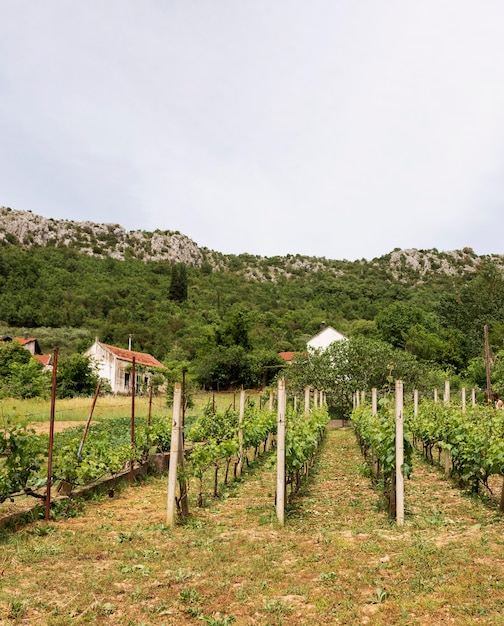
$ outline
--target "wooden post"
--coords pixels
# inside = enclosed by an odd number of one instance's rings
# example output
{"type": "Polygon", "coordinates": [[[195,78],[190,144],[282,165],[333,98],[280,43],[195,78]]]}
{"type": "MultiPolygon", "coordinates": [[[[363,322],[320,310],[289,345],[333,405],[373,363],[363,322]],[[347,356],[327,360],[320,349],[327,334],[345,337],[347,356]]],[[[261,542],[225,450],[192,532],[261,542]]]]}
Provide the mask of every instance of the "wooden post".
{"type": "Polygon", "coordinates": [[[476,393],[474,388],[472,388],[471,391],[471,397],[472,407],[474,408],[476,405],[476,393]]]}
{"type": "Polygon", "coordinates": [[[169,466],[168,487],[167,510],[167,526],[173,526],[175,522],[176,496],[177,470],[179,457],[180,435],[180,421],[181,399],[181,383],[175,383],[173,401],[173,414],[169,466]]]}
{"type": "Polygon", "coordinates": [[[444,473],[448,475],[450,473],[451,467],[451,455],[449,450],[447,449],[443,449],[443,455],[444,473]]]}
{"type": "Polygon", "coordinates": [[[270,389],[269,402],[269,411],[272,412],[273,412],[274,402],[274,396],[273,391],[274,390],[270,389]]]}
{"type": "Polygon", "coordinates": [[[52,475],[53,445],[54,437],[55,407],[57,375],[58,348],[55,347],[53,353],[52,385],[51,396],[50,418],[49,433],[48,463],[47,472],[47,479],[45,505],[45,520],[49,522],[50,516],[51,493],[52,475]]]}
{"type": "Polygon", "coordinates": [[[239,449],[239,453],[237,469],[237,477],[241,476],[242,471],[244,454],[243,443],[244,439],[243,436],[243,425],[245,409],[245,391],[242,389],[240,393],[239,416],[239,426],[238,433],[239,449]]]}
{"type": "Polygon", "coordinates": [[[372,415],[375,416],[377,415],[377,388],[372,388],[372,415]]]}
{"type": "Polygon", "coordinates": [[[403,412],[403,384],[401,380],[397,380],[395,392],[395,409],[396,431],[396,520],[398,525],[404,525],[404,477],[402,472],[402,468],[404,461],[404,435],[403,412]]]}
{"type": "Polygon", "coordinates": [[[414,416],[415,418],[418,417],[419,399],[418,390],[416,389],[414,389],[414,416]]]}
{"type": "Polygon", "coordinates": [[[149,396],[148,415],[148,419],[147,423],[148,433],[150,434],[151,421],[152,413],[153,390],[153,385],[154,384],[150,383],[149,390],[149,396]]]}
{"type": "Polygon", "coordinates": [[[450,381],[446,379],[445,384],[443,398],[443,402],[445,406],[449,406],[450,402],[450,381]]]}
{"type": "Polygon", "coordinates": [[[492,405],[491,375],[490,370],[490,363],[491,357],[490,352],[488,332],[488,325],[485,325],[484,328],[485,356],[486,374],[487,394],[487,401],[489,405],[492,405]]]}
{"type": "Polygon", "coordinates": [[[304,409],[304,413],[306,417],[309,414],[310,406],[310,387],[306,386],[305,388],[304,409]]]}
{"type": "Polygon", "coordinates": [[[277,519],[281,526],[284,526],[285,503],[285,430],[286,426],[285,421],[285,381],[281,378],[278,382],[278,411],[277,434],[277,476],[276,505],[277,519]]]}
{"type": "Polygon", "coordinates": [[[366,397],[366,393],[363,389],[363,391],[361,391],[361,404],[364,405],[365,403],[366,397]]]}
{"type": "Polygon", "coordinates": [[[297,410],[297,395],[296,393],[293,397],[293,411],[296,412],[297,410]]]}
{"type": "Polygon", "coordinates": [[[463,415],[466,411],[466,389],[464,386],[461,390],[461,395],[462,411],[463,415]]]}
{"type": "Polygon", "coordinates": [[[437,403],[438,401],[438,391],[436,387],[434,390],[434,403],[437,403]]]}
{"type": "Polygon", "coordinates": [[[318,407],[318,389],[315,388],[313,394],[313,403],[314,409],[317,409],[318,407]]]}

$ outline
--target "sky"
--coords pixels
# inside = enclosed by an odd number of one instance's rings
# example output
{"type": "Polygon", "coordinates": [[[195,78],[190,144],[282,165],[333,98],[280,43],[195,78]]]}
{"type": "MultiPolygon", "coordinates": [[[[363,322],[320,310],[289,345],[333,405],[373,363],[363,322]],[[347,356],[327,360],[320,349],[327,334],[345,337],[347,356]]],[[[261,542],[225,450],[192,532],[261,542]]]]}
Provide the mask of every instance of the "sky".
{"type": "Polygon", "coordinates": [[[55,219],[116,223],[129,230],[178,230],[203,247],[227,254],[247,253],[265,256],[300,254],[339,260],[373,259],[399,248],[453,250],[471,246],[477,254],[504,254],[504,3],[500,0],[119,0],[72,2],[66,0],[0,0],[0,204],[55,219]]]}

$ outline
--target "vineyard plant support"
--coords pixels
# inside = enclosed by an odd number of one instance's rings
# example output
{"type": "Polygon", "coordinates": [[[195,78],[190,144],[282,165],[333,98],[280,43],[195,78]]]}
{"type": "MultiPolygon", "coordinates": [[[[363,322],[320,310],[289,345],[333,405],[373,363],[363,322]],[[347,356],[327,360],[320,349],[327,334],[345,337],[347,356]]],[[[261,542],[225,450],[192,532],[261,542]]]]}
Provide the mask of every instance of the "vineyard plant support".
{"type": "MultiPolygon", "coordinates": [[[[473,493],[479,493],[482,486],[492,495],[492,490],[489,484],[489,477],[498,475],[504,477],[504,412],[487,405],[475,405],[463,411],[461,407],[424,400],[419,403],[417,411],[411,407],[406,411],[405,416],[415,446],[430,462],[442,464],[446,472],[458,481],[462,485],[467,485],[473,493]]],[[[499,505],[500,513],[504,512],[504,484],[499,505]]]]}
{"type": "Polygon", "coordinates": [[[413,466],[412,462],[413,448],[407,428],[407,423],[403,423],[403,390],[401,381],[396,381],[396,388],[395,399],[388,395],[376,402],[376,389],[372,393],[372,405],[367,405],[362,397],[356,402],[352,415],[352,420],[359,445],[376,484],[381,484],[387,504],[389,515],[397,520],[398,525],[402,525],[404,521],[404,478],[410,478],[413,466]]]}

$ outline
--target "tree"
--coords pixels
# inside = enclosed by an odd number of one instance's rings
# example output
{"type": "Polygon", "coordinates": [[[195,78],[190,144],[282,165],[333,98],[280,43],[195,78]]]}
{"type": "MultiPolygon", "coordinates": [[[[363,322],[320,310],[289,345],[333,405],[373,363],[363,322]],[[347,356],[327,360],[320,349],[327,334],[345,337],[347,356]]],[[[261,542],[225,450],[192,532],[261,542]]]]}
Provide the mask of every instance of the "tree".
{"type": "Polygon", "coordinates": [[[187,271],[186,265],[183,263],[177,263],[172,266],[171,279],[169,291],[169,299],[181,303],[187,300],[188,294],[187,271]]]}
{"type": "Polygon", "coordinates": [[[87,357],[80,354],[74,354],[58,364],[57,379],[57,397],[64,398],[79,396],[91,396],[95,391],[98,384],[99,378],[94,369],[91,362],[91,357],[87,357]]]}
{"type": "Polygon", "coordinates": [[[0,342],[0,396],[4,397],[23,398],[32,398],[46,395],[48,393],[50,382],[49,376],[44,372],[41,364],[31,356],[30,352],[23,347],[16,341],[10,342],[0,342]]]}
{"type": "Polygon", "coordinates": [[[429,383],[426,380],[426,370],[414,356],[402,350],[395,349],[387,342],[355,336],[348,341],[333,342],[326,350],[307,353],[294,358],[292,366],[288,371],[288,385],[299,394],[305,387],[310,386],[328,393],[328,404],[334,415],[347,418],[352,409],[352,394],[357,391],[369,391],[374,387],[380,389],[391,389],[395,379],[401,379],[410,387],[422,388],[429,383]]]}

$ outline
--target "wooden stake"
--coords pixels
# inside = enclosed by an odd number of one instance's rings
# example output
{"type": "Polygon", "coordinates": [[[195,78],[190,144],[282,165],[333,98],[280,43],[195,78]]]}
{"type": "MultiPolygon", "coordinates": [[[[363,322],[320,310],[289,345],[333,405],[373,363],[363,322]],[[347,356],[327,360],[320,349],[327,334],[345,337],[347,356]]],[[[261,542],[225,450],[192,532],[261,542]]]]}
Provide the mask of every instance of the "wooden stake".
{"type": "Polygon", "coordinates": [[[167,526],[173,526],[175,522],[176,496],[177,470],[179,455],[179,448],[181,439],[180,432],[180,422],[181,396],[182,392],[180,383],[175,383],[174,390],[172,427],[169,466],[167,507],[167,526]]]}
{"type": "Polygon", "coordinates": [[[490,369],[490,363],[491,359],[489,343],[488,330],[488,325],[485,325],[484,328],[485,356],[486,374],[487,392],[487,401],[489,405],[492,405],[491,376],[490,369]]]}
{"type": "Polygon", "coordinates": [[[53,354],[52,386],[51,397],[50,417],[49,440],[48,456],[47,479],[45,506],[45,520],[49,522],[50,514],[51,495],[52,473],[53,447],[54,435],[55,408],[57,373],[58,348],[55,346],[53,354]]]}
{"type": "Polygon", "coordinates": [[[445,383],[443,399],[443,402],[445,406],[449,406],[450,402],[450,381],[446,379],[445,383]]]}
{"type": "Polygon", "coordinates": [[[372,388],[372,415],[375,416],[377,415],[377,388],[372,388]]]}
{"type": "Polygon", "coordinates": [[[402,467],[404,463],[404,435],[403,412],[403,384],[401,380],[397,380],[395,392],[395,409],[396,431],[396,520],[398,525],[404,525],[404,477],[402,471],[402,467]]]}
{"type": "Polygon", "coordinates": [[[286,426],[285,421],[285,407],[286,403],[285,392],[285,381],[281,378],[278,382],[278,411],[277,434],[277,476],[276,505],[277,519],[281,526],[284,526],[285,503],[285,430],[286,426]]]}
{"type": "Polygon", "coordinates": [[[239,416],[239,426],[238,433],[239,449],[239,453],[237,469],[237,477],[241,476],[242,472],[243,464],[244,453],[243,442],[243,425],[245,409],[245,391],[242,389],[240,393],[239,416]]]}
{"type": "Polygon", "coordinates": [[[304,412],[305,416],[308,416],[310,409],[310,387],[306,386],[308,387],[305,387],[304,408],[304,412]]]}

